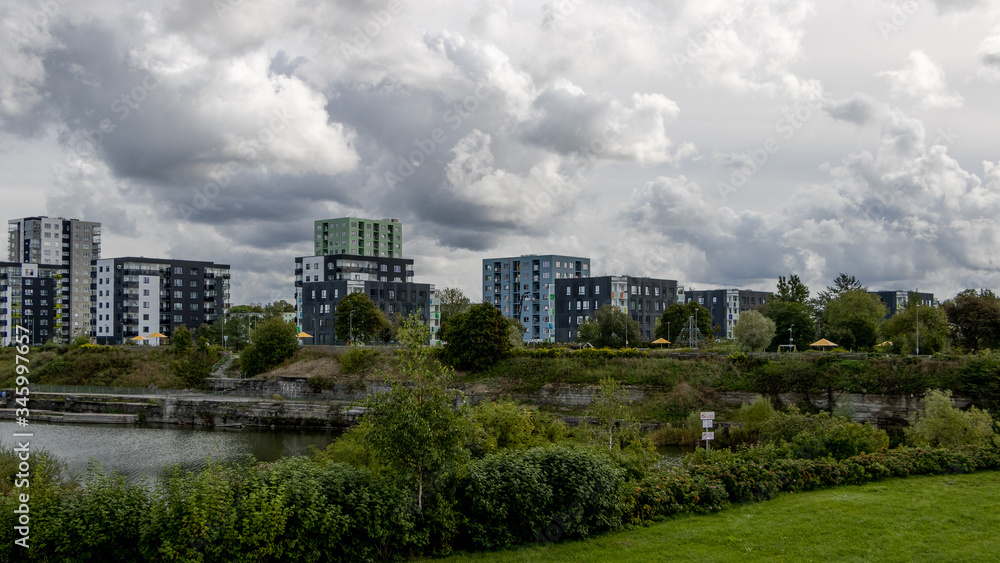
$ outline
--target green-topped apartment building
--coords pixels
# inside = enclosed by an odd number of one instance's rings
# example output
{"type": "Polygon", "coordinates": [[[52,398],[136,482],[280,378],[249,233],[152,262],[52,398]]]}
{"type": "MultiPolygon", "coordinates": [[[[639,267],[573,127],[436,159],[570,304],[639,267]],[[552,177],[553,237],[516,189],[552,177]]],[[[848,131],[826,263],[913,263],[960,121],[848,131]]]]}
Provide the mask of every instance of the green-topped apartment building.
{"type": "Polygon", "coordinates": [[[341,254],[393,258],[402,258],[403,226],[397,219],[371,219],[352,217],[342,217],[315,221],[315,256],[341,254]]]}

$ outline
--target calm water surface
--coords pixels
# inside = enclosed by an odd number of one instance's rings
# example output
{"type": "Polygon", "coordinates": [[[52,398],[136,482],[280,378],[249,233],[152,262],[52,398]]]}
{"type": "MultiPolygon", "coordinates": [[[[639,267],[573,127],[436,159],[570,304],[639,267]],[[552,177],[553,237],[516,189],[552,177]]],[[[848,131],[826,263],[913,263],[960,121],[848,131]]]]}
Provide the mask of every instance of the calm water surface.
{"type": "MultiPolygon", "coordinates": [[[[260,461],[273,461],[283,457],[308,454],[311,445],[322,450],[339,435],[339,431],[302,430],[230,429],[207,429],[185,428],[173,425],[95,425],[32,423],[27,431],[33,432],[34,437],[30,438],[32,450],[43,449],[53,454],[66,463],[71,473],[84,473],[91,458],[99,462],[107,472],[115,471],[133,479],[160,477],[164,468],[175,465],[188,469],[204,467],[210,459],[222,461],[237,461],[251,454],[260,461]]],[[[13,445],[13,432],[25,432],[12,421],[0,421],[0,443],[6,446],[13,445]]]]}

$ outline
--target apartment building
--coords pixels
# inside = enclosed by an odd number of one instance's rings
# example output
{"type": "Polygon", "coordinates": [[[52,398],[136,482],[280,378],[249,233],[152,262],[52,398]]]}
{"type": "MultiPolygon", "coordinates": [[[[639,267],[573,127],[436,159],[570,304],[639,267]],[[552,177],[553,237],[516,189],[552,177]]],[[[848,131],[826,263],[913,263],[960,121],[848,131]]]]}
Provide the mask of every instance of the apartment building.
{"type": "Polygon", "coordinates": [[[44,265],[58,265],[66,267],[65,282],[69,303],[63,312],[65,327],[69,329],[72,337],[90,334],[92,317],[91,308],[91,262],[101,256],[101,224],[96,222],[40,216],[8,220],[8,262],[44,265]]]}
{"type": "Polygon", "coordinates": [[[645,341],[653,341],[658,319],[669,305],[683,299],[683,287],[675,280],[629,276],[600,276],[591,278],[563,279],[556,280],[555,302],[556,342],[575,342],[580,324],[593,315],[601,306],[608,305],[619,308],[639,324],[641,334],[645,341]]]}
{"type": "Polygon", "coordinates": [[[354,255],[387,258],[401,258],[403,246],[403,226],[397,219],[371,219],[352,217],[343,217],[315,221],[315,255],[354,255]]]}
{"type": "Polygon", "coordinates": [[[771,298],[771,292],[734,289],[719,289],[715,290],[687,290],[684,294],[685,303],[696,302],[708,309],[711,315],[713,328],[716,338],[734,339],[733,330],[740,317],[741,312],[759,308],[766,304],[771,298]]]}
{"type": "Polygon", "coordinates": [[[556,296],[556,280],[565,279],[590,278],[590,258],[561,255],[523,255],[508,257],[482,259],[483,287],[483,302],[494,304],[506,317],[519,319],[525,327],[524,341],[556,342],[555,300],[556,296]]]}
{"type": "Polygon", "coordinates": [[[869,293],[878,296],[886,306],[886,319],[890,318],[896,314],[896,312],[907,307],[910,299],[916,297],[919,301],[919,306],[935,306],[935,301],[933,293],[913,292],[906,290],[884,290],[882,291],[870,291],[869,293]]]}
{"type": "Polygon", "coordinates": [[[430,326],[431,344],[437,344],[440,325],[439,303],[433,285],[413,282],[413,259],[341,254],[326,255],[295,258],[295,303],[298,329],[313,336],[302,341],[306,345],[346,344],[349,334],[336,334],[337,305],[349,293],[364,292],[389,319],[395,315],[408,316],[414,313],[430,326]]]}
{"type": "Polygon", "coordinates": [[[61,265],[0,262],[0,345],[9,346],[24,334],[28,335],[30,345],[41,344],[50,341],[64,343],[70,341],[70,330],[65,313],[69,310],[69,267],[61,265]],[[26,331],[17,331],[16,326],[22,326],[26,331]]]}
{"type": "Polygon", "coordinates": [[[148,338],[151,334],[160,333],[170,336],[182,325],[194,329],[203,324],[212,324],[227,313],[230,303],[230,266],[211,262],[137,257],[115,258],[94,260],[92,264],[93,277],[91,287],[95,295],[93,332],[98,344],[122,344],[138,336],[148,338]]]}

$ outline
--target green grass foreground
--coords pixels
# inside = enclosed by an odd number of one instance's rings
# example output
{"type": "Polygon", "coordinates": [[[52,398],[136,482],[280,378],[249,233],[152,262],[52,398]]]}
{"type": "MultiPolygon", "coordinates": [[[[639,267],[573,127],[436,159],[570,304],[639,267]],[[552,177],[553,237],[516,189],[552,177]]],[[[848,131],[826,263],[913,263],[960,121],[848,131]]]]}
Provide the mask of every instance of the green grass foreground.
{"type": "Polygon", "coordinates": [[[502,552],[457,555],[440,561],[509,561],[513,562],[578,561],[774,561],[979,561],[993,559],[1000,550],[1000,471],[984,471],[971,474],[932,476],[890,479],[858,486],[841,487],[805,493],[785,493],[770,501],[740,505],[713,515],[682,516],[643,528],[609,534],[589,540],[529,547],[502,552]]]}

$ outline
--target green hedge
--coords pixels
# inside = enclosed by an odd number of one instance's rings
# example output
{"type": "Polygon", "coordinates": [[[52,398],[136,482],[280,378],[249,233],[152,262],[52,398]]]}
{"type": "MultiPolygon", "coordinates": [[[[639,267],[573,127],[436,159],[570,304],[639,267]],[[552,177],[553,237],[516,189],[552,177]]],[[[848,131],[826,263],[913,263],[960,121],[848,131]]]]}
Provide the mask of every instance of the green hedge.
{"type": "MultiPolygon", "coordinates": [[[[285,562],[374,561],[443,553],[454,545],[479,550],[586,537],[629,524],[640,524],[683,513],[715,512],[733,504],[767,500],[778,494],[869,482],[883,478],[1000,469],[1000,451],[994,444],[956,449],[904,448],[860,455],[840,461],[776,458],[773,446],[734,453],[724,450],[690,456],[681,467],[657,469],[627,481],[622,457],[587,448],[546,447],[503,452],[474,462],[418,512],[412,492],[370,472],[337,463],[323,464],[298,457],[273,463],[226,467],[215,465],[190,474],[176,469],[150,489],[92,470],[83,488],[50,480],[41,457],[38,478],[31,483],[31,551],[13,545],[15,497],[5,474],[0,482],[0,561],[280,561],[285,562]]],[[[0,452],[0,467],[7,474],[13,454],[10,448],[0,452]]]]}

